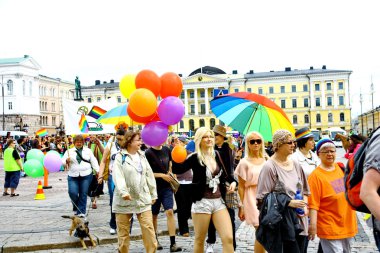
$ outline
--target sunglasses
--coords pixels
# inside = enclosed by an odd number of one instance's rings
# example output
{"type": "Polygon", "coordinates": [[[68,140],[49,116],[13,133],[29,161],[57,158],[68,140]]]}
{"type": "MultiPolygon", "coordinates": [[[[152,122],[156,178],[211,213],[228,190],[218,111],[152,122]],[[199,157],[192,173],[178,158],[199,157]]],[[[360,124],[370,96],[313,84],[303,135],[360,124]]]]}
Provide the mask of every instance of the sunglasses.
{"type": "Polygon", "coordinates": [[[261,144],[262,142],[262,140],[260,139],[252,139],[248,142],[252,145],[256,144],[254,143],[261,144]]]}

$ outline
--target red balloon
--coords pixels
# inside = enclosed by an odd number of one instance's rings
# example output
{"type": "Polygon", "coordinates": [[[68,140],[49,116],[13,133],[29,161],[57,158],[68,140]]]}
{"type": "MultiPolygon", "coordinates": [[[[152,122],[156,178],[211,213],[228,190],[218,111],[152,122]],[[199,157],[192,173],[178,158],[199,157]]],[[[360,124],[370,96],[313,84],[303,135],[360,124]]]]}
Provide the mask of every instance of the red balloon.
{"type": "Polygon", "coordinates": [[[139,116],[132,112],[132,111],[128,105],[127,110],[128,116],[134,121],[138,123],[146,124],[153,120],[160,120],[156,112],[155,112],[151,115],[144,117],[139,116]]]}
{"type": "Polygon", "coordinates": [[[156,97],[159,95],[161,88],[161,81],[158,75],[154,72],[150,70],[141,70],[137,75],[135,79],[135,85],[137,89],[141,88],[145,88],[151,91],[156,97]]]}
{"type": "Polygon", "coordinates": [[[160,77],[161,81],[161,86],[160,95],[163,99],[169,96],[173,96],[177,97],[181,94],[183,87],[182,81],[180,77],[175,73],[171,72],[167,72],[160,77]]]}

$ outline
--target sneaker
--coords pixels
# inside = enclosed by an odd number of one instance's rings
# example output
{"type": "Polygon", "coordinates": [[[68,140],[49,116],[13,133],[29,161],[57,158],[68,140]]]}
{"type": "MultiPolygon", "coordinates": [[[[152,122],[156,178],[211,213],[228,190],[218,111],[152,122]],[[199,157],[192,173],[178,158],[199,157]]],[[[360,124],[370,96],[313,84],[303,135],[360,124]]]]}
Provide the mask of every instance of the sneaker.
{"type": "Polygon", "coordinates": [[[177,252],[182,251],[182,248],[177,246],[178,245],[174,244],[170,247],[170,252],[177,252]]]}
{"type": "Polygon", "coordinates": [[[157,240],[157,250],[163,250],[163,248],[157,240]]]}
{"type": "Polygon", "coordinates": [[[207,243],[206,252],[207,253],[213,253],[214,251],[213,250],[214,244],[207,243]]]}
{"type": "Polygon", "coordinates": [[[115,235],[117,233],[116,230],[116,229],[111,228],[110,230],[110,234],[113,235],[115,235]]]}
{"type": "Polygon", "coordinates": [[[81,213],[82,214],[77,214],[77,216],[81,218],[85,218],[85,214],[81,213]]]}

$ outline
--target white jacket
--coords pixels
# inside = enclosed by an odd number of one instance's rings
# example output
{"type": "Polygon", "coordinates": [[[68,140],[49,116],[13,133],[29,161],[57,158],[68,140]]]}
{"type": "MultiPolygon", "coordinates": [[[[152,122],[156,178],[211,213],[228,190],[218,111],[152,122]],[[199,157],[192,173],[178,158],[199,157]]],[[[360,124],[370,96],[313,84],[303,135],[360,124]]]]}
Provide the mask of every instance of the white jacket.
{"type": "Polygon", "coordinates": [[[114,192],[112,209],[114,213],[141,213],[151,209],[152,200],[157,199],[156,183],[153,172],[145,156],[142,152],[138,151],[140,157],[142,169],[142,173],[140,174],[130,155],[126,150],[123,150],[117,154],[115,160],[113,167],[113,180],[115,184],[115,190],[114,192]],[[132,200],[124,200],[123,196],[131,195],[132,200]],[[125,157],[124,162],[123,161],[123,156],[125,157]]]}
{"type": "Polygon", "coordinates": [[[305,173],[306,177],[308,178],[308,177],[315,168],[320,164],[320,160],[319,158],[314,152],[310,151],[309,151],[311,155],[312,159],[309,159],[303,155],[299,149],[297,147],[296,153],[295,151],[292,155],[293,160],[298,161],[302,168],[305,173]]]}

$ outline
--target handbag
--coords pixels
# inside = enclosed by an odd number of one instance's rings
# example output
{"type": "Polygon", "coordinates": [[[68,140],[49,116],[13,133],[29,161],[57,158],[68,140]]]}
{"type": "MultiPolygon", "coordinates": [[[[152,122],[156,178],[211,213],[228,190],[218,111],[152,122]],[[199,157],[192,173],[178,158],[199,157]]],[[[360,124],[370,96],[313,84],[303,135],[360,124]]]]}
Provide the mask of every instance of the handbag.
{"type": "Polygon", "coordinates": [[[180,183],[179,182],[172,172],[168,172],[168,174],[171,178],[170,184],[171,188],[175,194],[177,192],[180,186],[180,183]]]}

